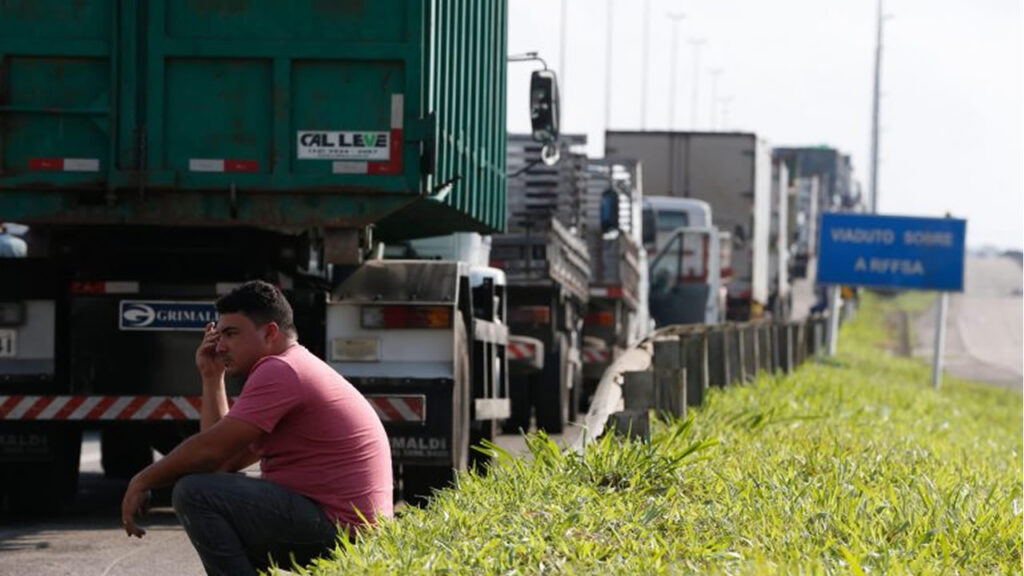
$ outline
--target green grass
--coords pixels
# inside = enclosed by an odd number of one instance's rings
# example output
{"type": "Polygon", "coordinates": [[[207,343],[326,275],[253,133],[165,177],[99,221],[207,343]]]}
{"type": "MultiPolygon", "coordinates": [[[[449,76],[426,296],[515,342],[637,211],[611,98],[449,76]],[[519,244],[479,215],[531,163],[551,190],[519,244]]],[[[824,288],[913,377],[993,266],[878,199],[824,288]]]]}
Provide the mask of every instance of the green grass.
{"type": "Polygon", "coordinates": [[[463,476],[457,489],[442,491],[427,509],[409,509],[363,536],[357,544],[340,548],[336,557],[308,569],[314,574],[774,574],[1021,574],[1022,411],[1020,394],[947,378],[941,391],[932,390],[927,366],[888,353],[884,316],[901,305],[900,299],[880,300],[865,294],[862,310],[842,331],[837,362],[805,365],[789,378],[762,376],[753,385],[710,391],[707,404],[684,421],[657,423],[650,443],[605,438],[581,455],[565,454],[545,436],[528,437],[532,460],[515,459],[494,447],[499,462],[487,477],[463,476]]]}

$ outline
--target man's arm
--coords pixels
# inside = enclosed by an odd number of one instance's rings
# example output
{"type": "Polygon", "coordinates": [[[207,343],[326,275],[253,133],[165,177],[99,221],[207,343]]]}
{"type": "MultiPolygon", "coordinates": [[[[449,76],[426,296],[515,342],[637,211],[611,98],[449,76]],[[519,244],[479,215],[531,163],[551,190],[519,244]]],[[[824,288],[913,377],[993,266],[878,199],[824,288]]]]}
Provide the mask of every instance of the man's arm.
{"type": "Polygon", "coordinates": [[[186,440],[164,457],[138,473],[130,482],[122,503],[122,522],[129,535],[141,536],[146,532],[135,525],[135,518],[142,510],[149,490],[171,484],[184,475],[195,473],[214,472],[222,469],[245,453],[252,454],[247,447],[265,434],[260,428],[247,422],[233,418],[222,418],[218,423],[186,440]]]}
{"type": "MultiPolygon", "coordinates": [[[[229,410],[229,406],[225,386],[223,361],[217,357],[216,349],[220,336],[213,323],[207,323],[204,337],[196,352],[196,366],[202,381],[202,397],[200,415],[200,432],[206,431],[222,420],[229,410]]],[[[258,461],[259,457],[252,453],[247,445],[241,451],[216,471],[235,472],[258,461]]]]}
{"type": "Polygon", "coordinates": [[[203,375],[202,380],[202,396],[200,420],[200,431],[206,431],[221,420],[227,413],[229,408],[223,373],[218,376],[211,376],[203,375]]]}

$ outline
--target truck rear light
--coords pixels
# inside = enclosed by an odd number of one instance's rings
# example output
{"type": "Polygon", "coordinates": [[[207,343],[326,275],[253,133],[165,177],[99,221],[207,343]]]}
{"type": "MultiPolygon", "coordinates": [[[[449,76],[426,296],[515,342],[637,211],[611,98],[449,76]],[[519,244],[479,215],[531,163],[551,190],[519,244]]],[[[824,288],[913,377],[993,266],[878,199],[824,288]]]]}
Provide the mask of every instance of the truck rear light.
{"type": "Polygon", "coordinates": [[[139,283],[132,281],[75,281],[70,284],[70,290],[72,294],[82,295],[99,294],[135,294],[139,292],[139,283]]]}
{"type": "Polygon", "coordinates": [[[593,313],[588,313],[585,319],[585,324],[591,326],[603,326],[601,327],[613,326],[615,322],[615,316],[613,312],[591,312],[593,313]]]}
{"type": "Polygon", "coordinates": [[[444,329],[451,328],[453,316],[451,307],[443,306],[366,306],[361,309],[361,327],[367,329],[444,329]]]}
{"type": "Polygon", "coordinates": [[[513,308],[508,311],[509,320],[510,324],[550,324],[550,308],[546,306],[523,306],[513,308]]]}
{"type": "Polygon", "coordinates": [[[25,306],[23,302],[0,302],[0,326],[20,326],[24,324],[26,316],[25,306]]]}

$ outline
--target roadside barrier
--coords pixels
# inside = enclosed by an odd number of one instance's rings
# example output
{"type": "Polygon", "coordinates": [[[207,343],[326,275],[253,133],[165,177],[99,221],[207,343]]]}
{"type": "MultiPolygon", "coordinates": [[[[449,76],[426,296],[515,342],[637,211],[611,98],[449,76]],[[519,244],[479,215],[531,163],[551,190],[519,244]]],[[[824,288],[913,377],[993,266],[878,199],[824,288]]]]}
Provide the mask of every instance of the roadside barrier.
{"type": "Polygon", "coordinates": [[[703,405],[708,388],[731,386],[751,382],[761,373],[790,374],[805,362],[823,357],[827,352],[828,312],[813,315],[802,321],[758,321],[712,325],[679,325],[664,327],[621,355],[606,370],[598,385],[589,410],[583,418],[584,431],[570,448],[579,452],[590,441],[609,431],[638,438],[650,438],[650,411],[677,418],[686,418],[689,408],[703,405]]]}

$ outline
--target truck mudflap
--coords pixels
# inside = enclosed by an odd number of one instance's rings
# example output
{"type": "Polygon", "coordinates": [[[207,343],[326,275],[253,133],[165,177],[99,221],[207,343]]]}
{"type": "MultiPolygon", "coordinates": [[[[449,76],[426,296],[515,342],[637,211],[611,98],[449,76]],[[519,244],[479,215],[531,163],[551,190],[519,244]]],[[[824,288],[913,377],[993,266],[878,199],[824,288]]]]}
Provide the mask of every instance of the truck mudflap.
{"type": "Polygon", "coordinates": [[[461,446],[468,443],[468,438],[458,438],[460,428],[453,425],[455,405],[453,394],[454,380],[449,378],[429,379],[349,378],[350,382],[364,395],[381,419],[389,438],[393,464],[398,465],[433,466],[454,466],[456,460],[467,447],[461,446]]]}

